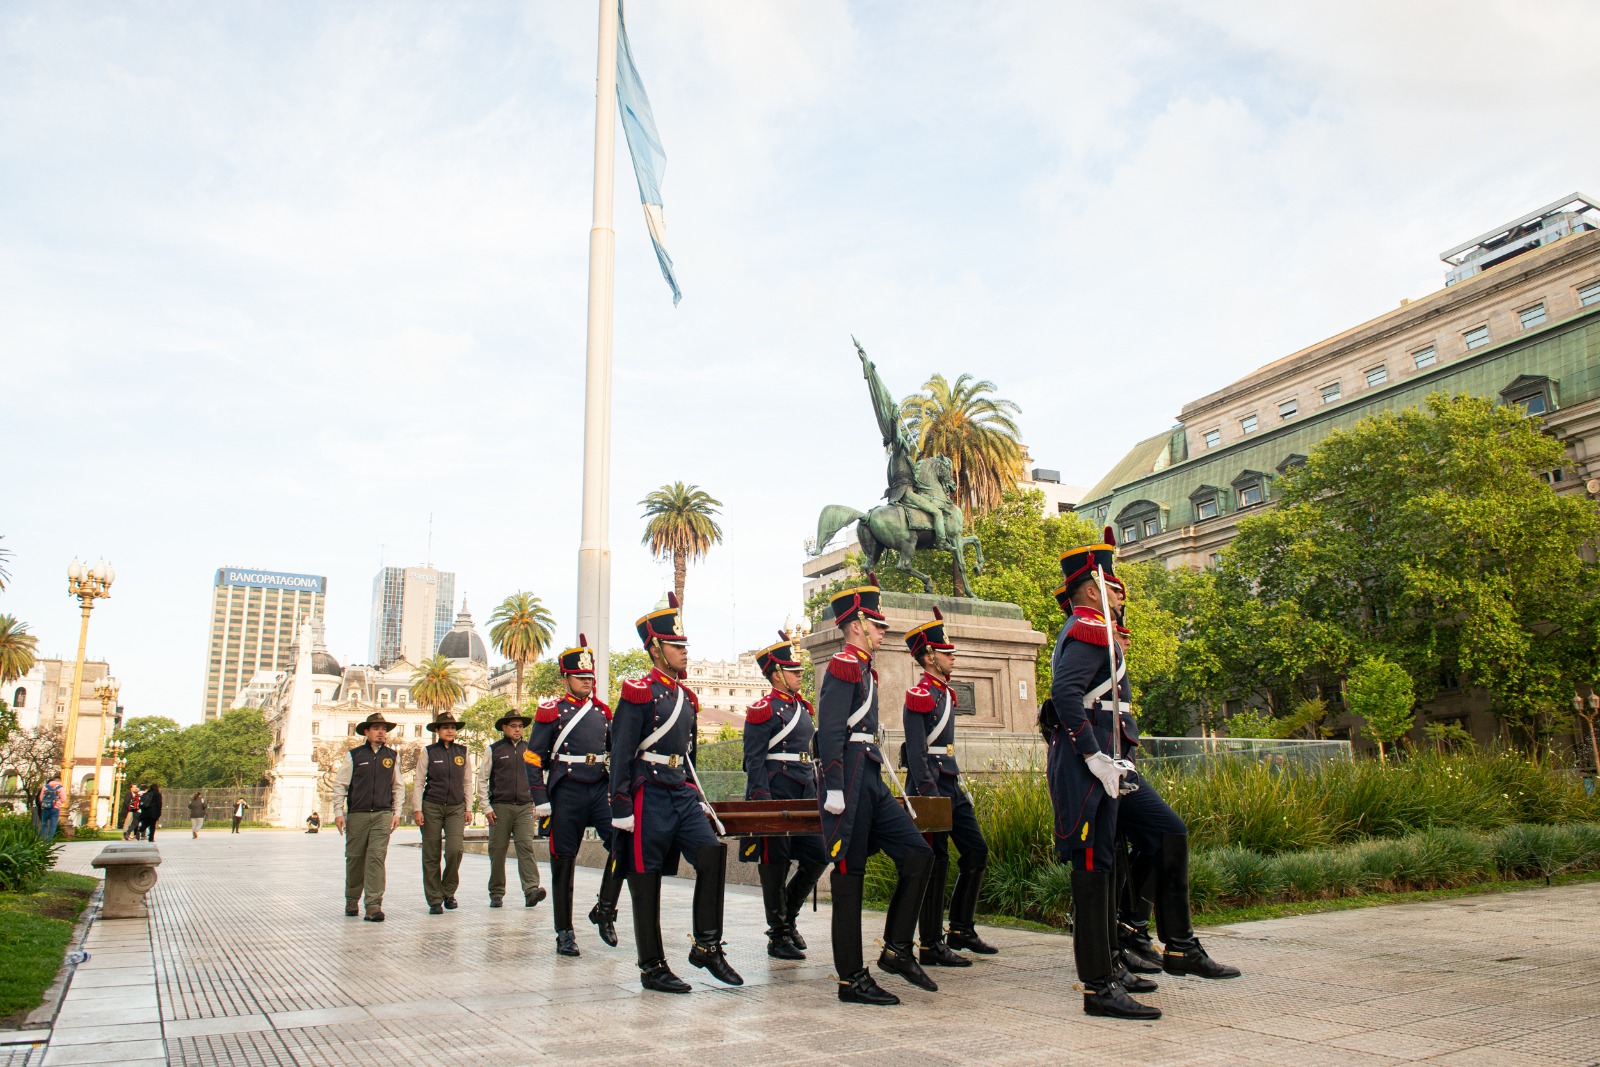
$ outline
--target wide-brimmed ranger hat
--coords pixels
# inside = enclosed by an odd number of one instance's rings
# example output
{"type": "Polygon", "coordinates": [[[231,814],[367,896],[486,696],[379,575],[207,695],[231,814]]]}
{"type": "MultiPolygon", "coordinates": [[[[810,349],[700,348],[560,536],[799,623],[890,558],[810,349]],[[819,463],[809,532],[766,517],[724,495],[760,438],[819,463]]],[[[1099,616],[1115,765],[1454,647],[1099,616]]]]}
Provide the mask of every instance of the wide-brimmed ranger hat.
{"type": "Polygon", "coordinates": [[[687,644],[687,638],[684,633],[679,602],[674,592],[667,592],[668,607],[652,611],[636,621],[636,628],[643,645],[647,650],[654,641],[660,641],[665,644],[687,644]]]}
{"type": "Polygon", "coordinates": [[[906,633],[904,639],[908,649],[914,658],[927,649],[946,651],[953,651],[955,647],[947,638],[942,612],[936,605],[933,609],[935,619],[910,628],[906,633]]]}
{"type": "Polygon", "coordinates": [[[513,722],[520,722],[525,729],[534,721],[532,717],[513,711],[497,720],[494,725],[496,730],[504,731],[507,725],[513,722]]]}
{"type": "Polygon", "coordinates": [[[577,646],[563,650],[558,659],[560,673],[564,675],[593,678],[595,671],[595,659],[593,649],[588,646],[585,634],[580,633],[577,646]]]}
{"type": "Polygon", "coordinates": [[[836,624],[842,626],[858,615],[882,624],[886,621],[880,609],[881,595],[875,572],[869,572],[866,584],[842,590],[830,596],[830,607],[836,624]]]}
{"type": "Polygon", "coordinates": [[[353,732],[364,735],[372,726],[380,726],[387,730],[395,728],[397,724],[387,721],[381,712],[373,712],[364,720],[353,725],[353,732]]]}
{"type": "Polygon", "coordinates": [[[769,675],[774,668],[795,672],[803,671],[803,665],[799,660],[792,639],[786,632],[779,630],[780,641],[760,650],[756,656],[757,667],[763,675],[769,675]]]}
{"type": "Polygon", "coordinates": [[[463,727],[465,723],[455,718],[453,713],[447,711],[441,713],[431,722],[425,725],[430,732],[436,732],[443,728],[449,727],[459,729],[463,727]]]}

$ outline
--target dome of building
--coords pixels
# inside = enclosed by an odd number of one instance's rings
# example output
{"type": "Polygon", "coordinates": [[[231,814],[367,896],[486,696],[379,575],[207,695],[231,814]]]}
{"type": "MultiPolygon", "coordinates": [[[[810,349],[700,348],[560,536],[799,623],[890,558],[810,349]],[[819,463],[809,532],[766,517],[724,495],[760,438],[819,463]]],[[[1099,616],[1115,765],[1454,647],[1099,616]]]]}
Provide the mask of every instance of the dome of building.
{"type": "Polygon", "coordinates": [[[342,667],[330,653],[319,650],[312,653],[312,674],[319,675],[341,677],[343,673],[342,667]]]}
{"type": "Polygon", "coordinates": [[[437,650],[439,655],[451,660],[467,660],[486,665],[488,661],[486,646],[481,638],[475,631],[473,621],[463,597],[462,609],[456,618],[454,626],[441,640],[437,650]]]}

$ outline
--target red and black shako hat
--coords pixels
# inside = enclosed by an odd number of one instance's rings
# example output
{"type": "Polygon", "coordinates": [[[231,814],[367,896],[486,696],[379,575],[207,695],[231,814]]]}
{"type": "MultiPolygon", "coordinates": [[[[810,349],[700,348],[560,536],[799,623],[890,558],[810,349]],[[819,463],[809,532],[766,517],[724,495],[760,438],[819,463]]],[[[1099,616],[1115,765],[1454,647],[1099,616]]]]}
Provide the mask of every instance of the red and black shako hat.
{"type": "Polygon", "coordinates": [[[1063,576],[1063,583],[1053,591],[1060,607],[1070,612],[1070,596],[1072,589],[1084,579],[1090,577],[1096,569],[1100,570],[1106,583],[1122,590],[1122,582],[1115,576],[1114,569],[1116,553],[1116,544],[1112,528],[1108,526],[1104,528],[1102,542],[1070,549],[1059,556],[1059,562],[1063,576]]]}
{"type": "Polygon", "coordinates": [[[953,651],[955,647],[947,638],[942,612],[936,605],[932,610],[935,616],[933,620],[917,625],[906,632],[904,639],[908,649],[914,658],[920,655],[925,648],[943,651],[953,651]]]}
{"type": "Polygon", "coordinates": [[[763,675],[769,675],[774,668],[797,672],[803,669],[790,635],[779,630],[780,641],[760,650],[756,656],[757,667],[763,675]]]}
{"type": "Polygon", "coordinates": [[[835,623],[841,627],[857,614],[880,623],[886,623],[880,609],[881,590],[878,585],[875,572],[869,572],[867,576],[868,584],[842,590],[830,596],[830,608],[833,614],[835,623]]]}
{"type": "Polygon", "coordinates": [[[668,592],[666,598],[668,606],[654,610],[636,621],[636,628],[643,645],[648,649],[654,640],[658,640],[667,644],[687,644],[687,639],[683,630],[678,598],[674,592],[668,592]]]}
{"type": "Polygon", "coordinates": [[[594,678],[595,662],[593,649],[588,646],[585,634],[580,633],[577,646],[564,650],[558,659],[560,674],[573,676],[594,678]]]}

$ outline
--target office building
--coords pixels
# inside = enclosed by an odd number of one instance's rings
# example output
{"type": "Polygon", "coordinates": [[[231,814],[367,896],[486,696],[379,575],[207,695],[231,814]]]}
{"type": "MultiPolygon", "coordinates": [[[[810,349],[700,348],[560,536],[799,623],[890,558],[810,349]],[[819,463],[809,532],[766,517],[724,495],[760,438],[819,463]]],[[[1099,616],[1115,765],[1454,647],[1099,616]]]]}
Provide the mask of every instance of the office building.
{"type": "Polygon", "coordinates": [[[440,642],[453,626],[455,573],[438,571],[430,566],[402,567],[385,566],[374,576],[368,657],[371,662],[385,668],[401,658],[415,665],[434,655],[440,642]]]}
{"type": "Polygon", "coordinates": [[[291,651],[299,618],[321,617],[326,593],[326,577],[237,567],[223,567],[216,570],[207,660],[203,718],[210,721],[233,707],[235,695],[260,671],[284,671],[292,666],[291,651]]]}

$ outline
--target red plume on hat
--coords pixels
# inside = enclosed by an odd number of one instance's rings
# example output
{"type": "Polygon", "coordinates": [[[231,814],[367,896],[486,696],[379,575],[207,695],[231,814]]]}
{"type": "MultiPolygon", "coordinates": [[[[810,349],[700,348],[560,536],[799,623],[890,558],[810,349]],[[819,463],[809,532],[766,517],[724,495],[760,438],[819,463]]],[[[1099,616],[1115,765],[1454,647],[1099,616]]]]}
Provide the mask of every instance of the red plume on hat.
{"type": "Polygon", "coordinates": [[[932,610],[936,620],[942,621],[943,617],[942,612],[939,607],[935,605],[932,610]]]}
{"type": "Polygon", "coordinates": [[[1104,543],[1113,547],[1117,547],[1117,542],[1115,538],[1113,527],[1109,525],[1104,527],[1103,538],[1104,543]]]}
{"type": "Polygon", "coordinates": [[[668,606],[673,609],[678,609],[680,606],[679,600],[675,592],[669,591],[667,594],[667,598],[668,606]]]}
{"type": "Polygon", "coordinates": [[[879,583],[875,571],[869,571],[867,575],[869,585],[877,586],[879,583]]]}
{"type": "Polygon", "coordinates": [[[580,631],[578,643],[579,647],[587,647],[587,642],[586,635],[580,631]]]}

